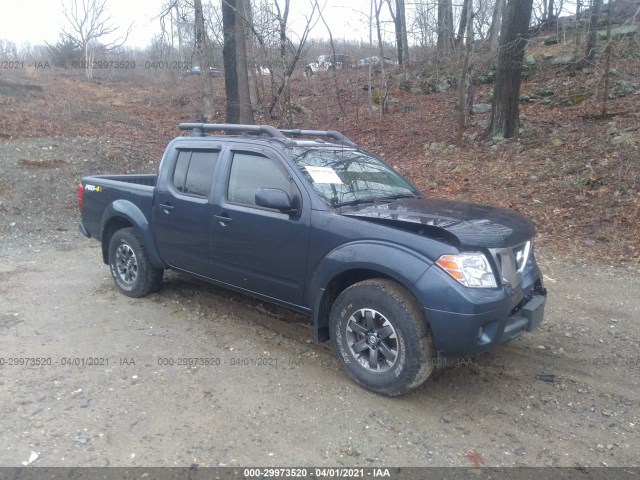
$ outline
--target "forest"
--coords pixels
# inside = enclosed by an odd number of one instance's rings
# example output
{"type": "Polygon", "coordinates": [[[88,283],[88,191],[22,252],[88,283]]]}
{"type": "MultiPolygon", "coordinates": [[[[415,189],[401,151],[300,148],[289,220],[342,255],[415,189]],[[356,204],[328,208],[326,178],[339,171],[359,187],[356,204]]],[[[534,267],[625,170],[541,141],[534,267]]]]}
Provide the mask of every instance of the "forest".
{"type": "MultiPolygon", "coordinates": [[[[496,0],[432,1],[374,0],[358,3],[362,10],[353,12],[369,40],[357,42],[346,38],[339,25],[329,23],[326,4],[312,0],[301,16],[300,3],[289,0],[164,1],[156,15],[160,33],[144,49],[126,46],[131,26],[112,24],[106,0],[69,0],[63,2],[65,25],[57,43],[19,46],[9,40],[0,40],[0,59],[8,66],[0,71],[0,135],[5,138],[46,135],[94,135],[116,138],[146,161],[160,152],[181,121],[271,124],[280,128],[338,129],[383,157],[428,193],[515,208],[532,217],[539,228],[539,242],[560,251],[579,252],[579,258],[615,258],[632,265],[640,260],[638,188],[640,184],[638,116],[640,103],[640,54],[638,29],[640,2],[631,0],[571,4],[556,0],[496,0]],[[164,136],[134,144],[150,127],[164,136]]],[[[105,166],[125,162],[115,155],[105,166]]]]}

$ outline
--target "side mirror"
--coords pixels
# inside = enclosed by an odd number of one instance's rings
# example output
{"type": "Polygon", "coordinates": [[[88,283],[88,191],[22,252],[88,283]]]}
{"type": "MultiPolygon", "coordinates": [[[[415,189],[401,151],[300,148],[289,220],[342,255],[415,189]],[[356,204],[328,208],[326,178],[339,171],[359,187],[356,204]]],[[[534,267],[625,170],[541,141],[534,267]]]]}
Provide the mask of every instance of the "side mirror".
{"type": "Polygon", "coordinates": [[[283,190],[275,188],[259,188],[255,195],[255,204],[258,206],[278,210],[283,213],[294,214],[299,210],[294,207],[291,199],[287,193],[283,190]]]}

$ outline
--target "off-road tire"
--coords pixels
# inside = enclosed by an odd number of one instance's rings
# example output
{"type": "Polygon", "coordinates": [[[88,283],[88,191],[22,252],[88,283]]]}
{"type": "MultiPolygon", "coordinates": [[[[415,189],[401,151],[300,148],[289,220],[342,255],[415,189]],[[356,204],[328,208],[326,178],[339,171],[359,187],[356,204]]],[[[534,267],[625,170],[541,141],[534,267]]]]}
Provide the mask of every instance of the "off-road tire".
{"type": "Polygon", "coordinates": [[[336,356],[349,377],[362,386],[375,392],[389,396],[400,396],[416,388],[426,381],[434,369],[435,359],[433,344],[426,319],[419,304],[409,291],[394,281],[383,279],[370,279],[350,286],[339,295],[332,308],[330,318],[330,334],[336,356]]]}
{"type": "Polygon", "coordinates": [[[115,232],[112,236],[109,243],[109,264],[113,280],[120,291],[126,295],[135,298],[144,296],[156,291],[160,288],[163,277],[163,270],[152,266],[142,241],[134,228],[124,228],[115,232]]]}

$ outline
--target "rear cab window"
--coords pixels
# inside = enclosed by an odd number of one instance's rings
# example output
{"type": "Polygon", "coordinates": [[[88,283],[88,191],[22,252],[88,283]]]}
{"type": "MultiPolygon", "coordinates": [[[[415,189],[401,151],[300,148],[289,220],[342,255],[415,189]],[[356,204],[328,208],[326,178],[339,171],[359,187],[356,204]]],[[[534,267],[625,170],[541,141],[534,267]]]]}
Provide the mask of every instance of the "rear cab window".
{"type": "Polygon", "coordinates": [[[219,154],[219,150],[206,150],[179,150],[171,180],[171,187],[180,194],[200,198],[208,198],[210,193],[213,182],[213,174],[219,154]]]}

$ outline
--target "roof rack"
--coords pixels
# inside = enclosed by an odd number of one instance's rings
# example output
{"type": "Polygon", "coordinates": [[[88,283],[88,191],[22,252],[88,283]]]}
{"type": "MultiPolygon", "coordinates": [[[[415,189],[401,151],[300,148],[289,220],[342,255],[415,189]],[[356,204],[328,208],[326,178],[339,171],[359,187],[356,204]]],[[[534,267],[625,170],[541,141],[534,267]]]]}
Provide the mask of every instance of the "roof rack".
{"type": "Polygon", "coordinates": [[[254,125],[232,124],[188,123],[181,123],[179,126],[180,130],[192,130],[192,136],[203,136],[205,132],[218,131],[244,133],[259,135],[281,140],[289,140],[285,135],[296,136],[305,136],[328,137],[345,144],[356,146],[355,143],[343,134],[337,131],[307,130],[296,129],[288,130],[280,130],[270,125],[254,125]]]}
{"type": "Polygon", "coordinates": [[[294,129],[292,130],[279,130],[280,132],[294,136],[322,136],[331,138],[339,142],[344,143],[355,146],[356,144],[350,139],[346,136],[340,132],[331,130],[330,131],[314,130],[306,130],[294,129]]]}
{"type": "Polygon", "coordinates": [[[192,136],[203,136],[205,132],[212,131],[219,131],[230,132],[247,133],[259,135],[263,135],[275,138],[286,139],[286,137],[278,130],[274,127],[269,125],[253,125],[231,124],[219,124],[197,123],[182,123],[178,126],[180,130],[192,130],[192,136]]]}

